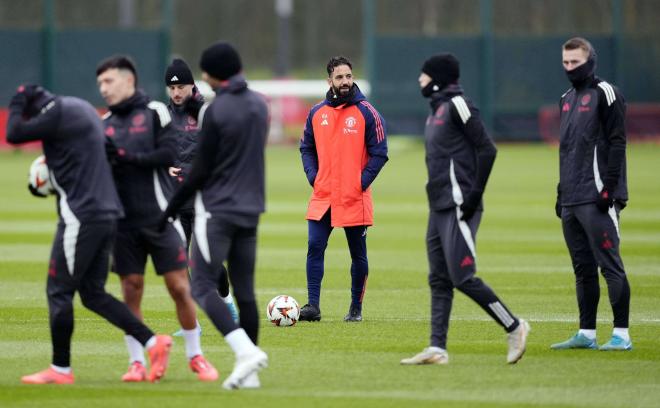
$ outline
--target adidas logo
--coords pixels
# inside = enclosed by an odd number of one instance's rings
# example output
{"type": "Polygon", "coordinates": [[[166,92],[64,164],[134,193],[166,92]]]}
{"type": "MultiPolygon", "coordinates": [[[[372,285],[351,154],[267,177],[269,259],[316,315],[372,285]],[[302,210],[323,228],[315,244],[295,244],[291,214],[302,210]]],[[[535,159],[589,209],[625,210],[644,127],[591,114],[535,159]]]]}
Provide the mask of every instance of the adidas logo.
{"type": "Polygon", "coordinates": [[[468,256],[465,256],[460,264],[461,269],[462,268],[474,265],[474,261],[472,257],[468,256]]]}
{"type": "Polygon", "coordinates": [[[325,118],[321,123],[322,126],[327,126],[328,124],[328,122],[325,118]]]}
{"type": "Polygon", "coordinates": [[[170,80],[171,82],[178,81],[180,80],[178,78],[175,74],[170,80]]]}

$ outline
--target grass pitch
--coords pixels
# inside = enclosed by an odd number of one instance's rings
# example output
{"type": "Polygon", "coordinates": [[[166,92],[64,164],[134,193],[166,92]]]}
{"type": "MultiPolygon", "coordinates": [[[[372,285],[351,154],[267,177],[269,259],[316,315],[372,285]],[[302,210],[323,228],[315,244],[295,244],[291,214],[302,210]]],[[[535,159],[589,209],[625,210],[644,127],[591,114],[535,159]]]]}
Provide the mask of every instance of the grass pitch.
{"type": "MultiPolygon", "coordinates": [[[[261,373],[261,390],[226,392],[216,383],[200,383],[187,367],[181,339],[176,339],[167,376],[160,384],[121,384],[120,379],[128,363],[122,333],[76,303],[76,324],[72,348],[72,362],[77,383],[72,386],[21,386],[20,376],[45,368],[51,360],[45,285],[49,249],[55,227],[54,199],[34,199],[25,189],[27,168],[37,153],[0,153],[1,194],[0,211],[0,407],[132,406],[147,407],[181,406],[394,407],[410,406],[483,407],[540,406],[545,407],[658,407],[660,394],[660,191],[657,175],[660,170],[660,145],[630,145],[628,152],[628,173],[631,200],[621,219],[622,252],[632,289],[631,324],[634,351],[620,354],[591,351],[552,352],[548,345],[571,336],[578,326],[572,269],[553,207],[558,170],[557,148],[541,145],[501,145],[485,198],[486,211],[477,237],[479,276],[494,288],[515,314],[528,319],[532,325],[527,354],[517,366],[505,365],[506,344],[504,332],[464,295],[456,293],[448,344],[451,362],[448,366],[402,367],[398,362],[428,346],[430,306],[424,238],[427,216],[423,146],[413,139],[390,139],[390,161],[374,184],[376,226],[369,230],[370,275],[361,324],[348,324],[341,321],[350,303],[349,255],[342,230],[333,232],[326,256],[326,271],[321,299],[323,321],[278,329],[263,320],[259,340],[270,357],[270,367],[261,373]]],[[[257,274],[258,305],[265,319],[266,303],[277,294],[288,294],[305,304],[306,204],[310,192],[295,148],[273,147],[268,149],[268,209],[260,225],[257,274]]],[[[177,329],[173,305],[159,279],[149,271],[144,306],[146,322],[157,331],[171,333],[177,329]]],[[[200,312],[203,349],[225,379],[233,366],[232,352],[200,312]]],[[[612,316],[603,279],[597,335],[601,344],[610,336],[612,316]]],[[[119,297],[118,279],[111,275],[107,289],[119,297]]]]}

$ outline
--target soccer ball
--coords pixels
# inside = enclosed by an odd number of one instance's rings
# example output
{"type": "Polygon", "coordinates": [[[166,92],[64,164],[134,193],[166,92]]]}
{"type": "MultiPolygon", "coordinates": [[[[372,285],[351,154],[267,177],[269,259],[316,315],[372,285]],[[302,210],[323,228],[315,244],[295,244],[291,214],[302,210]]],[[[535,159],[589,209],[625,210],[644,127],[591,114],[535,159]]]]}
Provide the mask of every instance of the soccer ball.
{"type": "Polygon", "coordinates": [[[29,183],[35,191],[45,196],[54,193],[54,189],[50,180],[49,171],[44,155],[39,155],[32,163],[29,170],[29,183]]]}
{"type": "Polygon", "coordinates": [[[266,314],[267,312],[267,319],[276,326],[291,326],[295,325],[299,318],[300,312],[300,308],[298,303],[293,297],[285,295],[279,295],[272,299],[268,304],[266,314]]]}

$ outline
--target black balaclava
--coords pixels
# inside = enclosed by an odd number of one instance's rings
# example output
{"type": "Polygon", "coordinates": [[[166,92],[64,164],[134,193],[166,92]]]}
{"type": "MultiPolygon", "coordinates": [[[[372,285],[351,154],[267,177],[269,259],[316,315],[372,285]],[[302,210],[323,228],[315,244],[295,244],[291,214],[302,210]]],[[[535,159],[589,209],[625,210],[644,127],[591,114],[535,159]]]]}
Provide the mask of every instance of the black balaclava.
{"type": "Polygon", "coordinates": [[[586,81],[594,76],[595,71],[597,64],[597,56],[595,50],[592,49],[588,58],[585,63],[570,71],[566,70],[565,71],[567,77],[574,87],[577,88],[581,87],[586,81]]]}
{"type": "Polygon", "coordinates": [[[421,69],[422,72],[428,75],[432,78],[431,82],[421,89],[421,92],[424,97],[430,97],[432,94],[441,90],[450,84],[457,83],[460,76],[460,65],[458,60],[453,54],[447,53],[443,53],[431,57],[425,61],[421,69]]]}

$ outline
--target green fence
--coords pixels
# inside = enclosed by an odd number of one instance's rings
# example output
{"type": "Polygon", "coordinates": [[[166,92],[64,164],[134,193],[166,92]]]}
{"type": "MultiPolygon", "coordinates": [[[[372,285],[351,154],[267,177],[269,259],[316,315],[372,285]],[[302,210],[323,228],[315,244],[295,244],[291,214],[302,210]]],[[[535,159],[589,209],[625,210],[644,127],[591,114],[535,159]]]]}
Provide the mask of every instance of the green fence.
{"type": "Polygon", "coordinates": [[[138,66],[139,86],[155,97],[162,97],[164,86],[161,77],[153,73],[164,72],[161,32],[153,31],[127,31],[109,30],[105,31],[75,30],[64,30],[52,34],[53,53],[50,61],[44,58],[47,41],[43,41],[44,35],[39,31],[0,31],[0,55],[11,55],[0,66],[0,76],[6,80],[0,82],[1,105],[6,106],[17,85],[21,83],[33,83],[46,84],[54,93],[78,96],[86,99],[98,106],[104,105],[96,86],[95,70],[98,63],[104,58],[117,53],[127,54],[133,57],[138,66]]]}
{"type": "MultiPolygon", "coordinates": [[[[571,86],[565,77],[561,63],[561,46],[569,37],[584,36],[594,44],[599,56],[597,74],[619,87],[635,111],[640,112],[640,103],[660,103],[660,76],[656,72],[660,62],[659,8],[657,0],[555,0],[551,1],[529,0],[407,0],[405,9],[401,0],[362,0],[363,8],[364,46],[367,58],[368,74],[372,87],[372,99],[388,120],[390,133],[421,134],[428,109],[427,102],[420,96],[417,81],[422,63],[427,57],[440,52],[453,52],[462,62],[462,82],[468,96],[476,102],[489,129],[500,140],[538,140],[540,136],[538,119],[540,107],[557,104],[559,96],[571,86]]],[[[657,134],[660,123],[642,133],[657,134]]]]}
{"type": "MultiPolygon", "coordinates": [[[[561,46],[568,37],[497,37],[487,46],[483,37],[479,36],[426,38],[417,37],[376,36],[374,43],[372,78],[372,99],[388,120],[390,132],[420,134],[428,109],[427,101],[421,97],[417,81],[423,61],[431,55],[441,52],[453,52],[461,62],[461,82],[467,94],[482,110],[491,130],[498,139],[521,140],[539,139],[537,115],[541,106],[556,103],[562,93],[570,87],[561,64],[561,46]],[[492,57],[490,62],[486,58],[487,47],[491,47],[492,57]]],[[[658,38],[624,38],[621,43],[612,36],[589,36],[598,54],[598,75],[619,87],[629,102],[658,102],[660,97],[660,77],[656,71],[660,64],[658,38]]]]}

